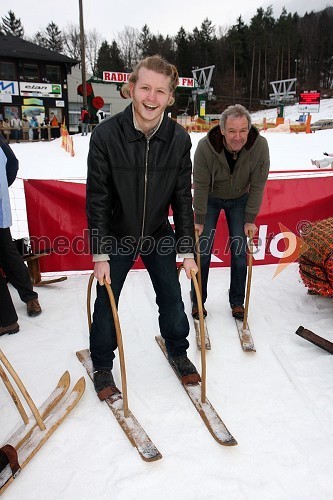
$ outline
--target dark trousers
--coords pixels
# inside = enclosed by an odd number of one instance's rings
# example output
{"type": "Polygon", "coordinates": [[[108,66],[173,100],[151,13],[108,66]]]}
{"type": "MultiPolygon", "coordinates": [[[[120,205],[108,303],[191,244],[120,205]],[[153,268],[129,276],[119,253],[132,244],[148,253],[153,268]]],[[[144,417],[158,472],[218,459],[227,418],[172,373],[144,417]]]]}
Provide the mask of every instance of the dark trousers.
{"type": "Polygon", "coordinates": [[[16,322],[18,319],[15,308],[12,301],[10,293],[8,289],[7,283],[5,278],[0,274],[0,327],[6,327],[16,322]]]}
{"type": "MultiPolygon", "coordinates": [[[[156,295],[156,301],[159,312],[159,324],[160,332],[165,341],[168,354],[173,357],[185,354],[189,344],[187,338],[189,331],[189,325],[182,299],[176,264],[176,254],[174,249],[168,249],[169,253],[165,255],[155,247],[148,255],[141,254],[142,260],[150,276],[156,295]]],[[[94,307],[93,320],[90,336],[90,348],[92,361],[95,369],[112,369],[117,344],[115,328],[109,299],[106,288],[97,284],[97,296],[94,307]]],[[[123,255],[110,255],[111,285],[117,306],[122,288],[127,275],[134,263],[134,253],[123,255]]]]}
{"type": "Polygon", "coordinates": [[[28,269],[16,247],[12,239],[11,233],[9,228],[0,228],[0,264],[5,274],[7,279],[13,286],[17,290],[22,301],[26,303],[30,300],[38,298],[38,294],[33,289],[28,269]]]}
{"type": "MultiPolygon", "coordinates": [[[[245,288],[247,272],[247,258],[246,254],[247,240],[244,231],[245,210],[248,196],[248,193],[239,198],[228,200],[210,197],[208,198],[207,213],[205,220],[204,229],[199,241],[200,243],[200,254],[202,289],[202,299],[204,304],[207,298],[207,287],[211,257],[211,253],[214,241],[216,228],[221,209],[224,210],[226,217],[229,233],[229,243],[231,256],[229,300],[231,306],[243,305],[245,296],[245,288]]],[[[196,298],[193,284],[191,293],[194,304],[196,304],[196,298]]]]}

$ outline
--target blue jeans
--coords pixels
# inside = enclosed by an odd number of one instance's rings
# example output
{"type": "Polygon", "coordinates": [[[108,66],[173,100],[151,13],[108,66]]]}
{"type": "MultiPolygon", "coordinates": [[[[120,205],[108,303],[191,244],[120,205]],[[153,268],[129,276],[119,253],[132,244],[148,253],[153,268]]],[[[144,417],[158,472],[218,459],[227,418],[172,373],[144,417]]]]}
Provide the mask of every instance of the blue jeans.
{"type": "MultiPolygon", "coordinates": [[[[182,299],[176,264],[176,253],[174,247],[174,237],[172,232],[173,245],[166,254],[158,251],[156,244],[151,252],[147,255],[141,254],[141,258],[150,276],[156,295],[156,301],[159,311],[159,324],[160,332],[165,341],[168,354],[172,357],[180,356],[186,353],[189,346],[187,338],[189,331],[189,325],[182,299]]],[[[97,284],[97,296],[94,307],[93,320],[90,335],[90,351],[94,369],[112,369],[115,356],[114,352],[117,347],[116,333],[109,299],[106,288],[97,284]]],[[[127,255],[121,255],[119,250],[116,255],[110,255],[111,285],[117,306],[120,294],[127,275],[134,263],[135,251],[127,255]]]]}
{"type": "MultiPolygon", "coordinates": [[[[229,245],[231,254],[231,258],[229,300],[231,306],[239,306],[244,304],[247,269],[247,259],[246,255],[247,239],[244,230],[245,209],[247,201],[248,195],[247,193],[236,199],[222,199],[209,197],[203,233],[200,237],[200,256],[201,268],[202,290],[202,301],[204,305],[207,298],[207,287],[211,257],[211,253],[214,241],[216,228],[221,209],[225,212],[229,233],[229,245]]],[[[196,306],[196,300],[195,291],[192,284],[192,291],[191,293],[193,302],[196,306]]]]}

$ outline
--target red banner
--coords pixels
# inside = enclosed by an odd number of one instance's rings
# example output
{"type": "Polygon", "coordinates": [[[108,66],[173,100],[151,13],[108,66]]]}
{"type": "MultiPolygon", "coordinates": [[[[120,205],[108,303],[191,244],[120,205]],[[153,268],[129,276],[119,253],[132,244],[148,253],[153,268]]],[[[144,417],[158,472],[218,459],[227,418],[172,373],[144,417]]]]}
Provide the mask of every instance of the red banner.
{"type": "MultiPolygon", "coordinates": [[[[24,183],[29,231],[33,250],[36,252],[52,248],[52,254],[41,259],[41,271],[89,270],[93,267],[89,249],[85,205],[85,184],[72,183],[53,180],[26,180],[24,183]]],[[[267,264],[278,263],[290,246],[295,245],[294,237],[311,229],[311,222],[333,216],[333,175],[323,178],[271,179],[267,181],[262,207],[256,223],[260,229],[254,241],[254,264],[267,264]]],[[[219,220],[213,252],[212,266],[229,266],[228,232],[223,211],[219,220]]],[[[136,267],[141,267],[141,261],[137,261],[136,267]]],[[[172,223],[172,214],[169,219],[172,223]]]]}

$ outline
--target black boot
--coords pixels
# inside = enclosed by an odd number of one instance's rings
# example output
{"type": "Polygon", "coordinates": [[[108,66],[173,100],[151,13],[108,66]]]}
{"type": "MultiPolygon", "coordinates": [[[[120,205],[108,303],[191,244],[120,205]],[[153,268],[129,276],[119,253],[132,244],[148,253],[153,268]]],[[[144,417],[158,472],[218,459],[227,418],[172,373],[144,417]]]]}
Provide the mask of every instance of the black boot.
{"type": "Polygon", "coordinates": [[[114,379],[111,370],[96,370],[93,374],[93,380],[95,389],[100,400],[102,401],[116,393],[119,392],[115,385],[114,379]]]}
{"type": "Polygon", "coordinates": [[[199,375],[194,365],[188,358],[185,353],[184,355],[172,358],[168,357],[170,362],[175,369],[178,375],[181,379],[184,384],[196,384],[201,380],[199,375]]]}

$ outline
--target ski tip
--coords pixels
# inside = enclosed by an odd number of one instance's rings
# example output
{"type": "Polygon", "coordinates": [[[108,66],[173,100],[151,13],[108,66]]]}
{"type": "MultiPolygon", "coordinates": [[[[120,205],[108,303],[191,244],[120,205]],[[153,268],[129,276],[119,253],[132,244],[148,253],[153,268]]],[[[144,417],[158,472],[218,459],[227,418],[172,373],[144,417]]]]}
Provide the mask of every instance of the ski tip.
{"type": "Polygon", "coordinates": [[[299,327],[296,331],[295,333],[298,335],[301,335],[304,329],[304,328],[303,326],[299,326],[299,327]]]}
{"type": "Polygon", "coordinates": [[[76,354],[77,357],[80,361],[81,362],[87,358],[91,357],[90,356],[89,351],[88,349],[82,349],[84,350],[77,351],[76,354]]]}
{"type": "Polygon", "coordinates": [[[234,446],[238,445],[238,443],[236,439],[232,436],[231,437],[228,441],[223,442],[222,444],[226,446],[234,446]]]}
{"type": "Polygon", "coordinates": [[[56,385],[59,387],[69,387],[70,383],[70,374],[68,370],[66,370],[63,374],[59,380],[58,384],[56,385]]]}
{"type": "Polygon", "coordinates": [[[86,382],[84,377],[82,376],[76,383],[73,389],[73,392],[78,392],[82,394],[84,393],[86,386],[86,382]]]}

